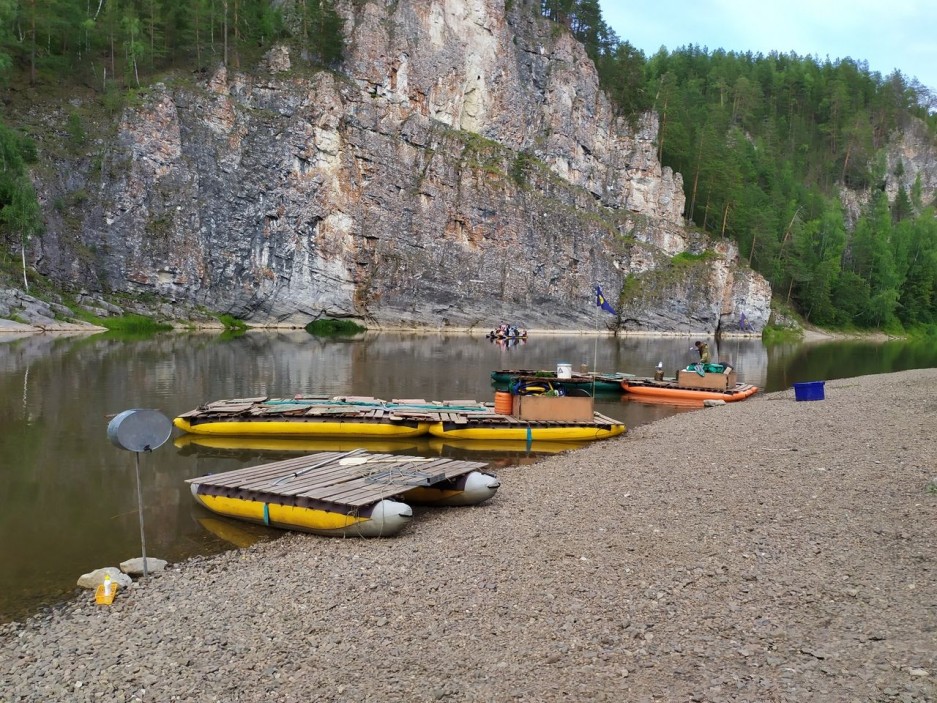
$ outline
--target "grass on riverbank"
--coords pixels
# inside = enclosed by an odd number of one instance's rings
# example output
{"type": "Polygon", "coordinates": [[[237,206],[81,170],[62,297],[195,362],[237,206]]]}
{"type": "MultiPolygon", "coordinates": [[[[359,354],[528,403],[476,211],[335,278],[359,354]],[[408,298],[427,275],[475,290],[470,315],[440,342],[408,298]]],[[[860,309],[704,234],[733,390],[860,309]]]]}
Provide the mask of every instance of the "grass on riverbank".
{"type": "Polygon", "coordinates": [[[366,331],[366,328],[355,323],[349,320],[329,319],[318,319],[306,325],[305,330],[310,334],[314,336],[326,337],[343,336],[351,336],[366,331]]]}
{"type": "Polygon", "coordinates": [[[233,333],[241,333],[246,331],[248,327],[244,321],[234,317],[229,314],[223,314],[218,317],[226,332],[233,333]]]}
{"type": "Polygon", "coordinates": [[[102,318],[97,316],[80,314],[76,317],[92,324],[103,327],[112,332],[130,335],[146,335],[173,330],[172,325],[154,320],[142,315],[132,314],[102,318]]]}
{"type": "Polygon", "coordinates": [[[765,344],[776,344],[802,340],[804,336],[804,330],[799,328],[795,328],[772,326],[770,325],[765,327],[762,333],[762,339],[765,344]]]}

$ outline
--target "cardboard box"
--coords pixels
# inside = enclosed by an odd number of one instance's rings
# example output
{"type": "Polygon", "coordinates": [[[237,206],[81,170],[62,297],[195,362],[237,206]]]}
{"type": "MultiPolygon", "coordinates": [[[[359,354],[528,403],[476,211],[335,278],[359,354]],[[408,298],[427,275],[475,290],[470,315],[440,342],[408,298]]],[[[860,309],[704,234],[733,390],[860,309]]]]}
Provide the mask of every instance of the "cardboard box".
{"type": "Polygon", "coordinates": [[[694,371],[680,369],[677,375],[677,385],[689,388],[723,391],[734,388],[737,383],[737,375],[735,371],[730,371],[728,375],[721,373],[706,373],[703,377],[694,371]]]}
{"type": "Polygon", "coordinates": [[[574,422],[594,420],[594,398],[588,397],[529,395],[516,395],[514,399],[514,410],[513,415],[523,420],[536,421],[559,421],[574,422]]]}

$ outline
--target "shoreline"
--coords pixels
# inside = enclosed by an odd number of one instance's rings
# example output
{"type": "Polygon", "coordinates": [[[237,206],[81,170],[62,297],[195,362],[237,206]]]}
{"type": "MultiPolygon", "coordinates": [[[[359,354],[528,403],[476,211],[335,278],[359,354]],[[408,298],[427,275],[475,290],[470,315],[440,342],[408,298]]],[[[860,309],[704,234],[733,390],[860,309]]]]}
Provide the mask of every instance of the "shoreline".
{"type": "Polygon", "coordinates": [[[95,606],[90,592],[25,622],[0,625],[0,679],[4,701],[97,700],[102,696],[160,700],[491,701],[622,700],[828,702],[863,700],[937,701],[934,606],[937,602],[937,449],[930,434],[937,411],[937,368],[829,381],[823,402],[796,402],[792,390],[757,396],[740,403],[680,414],[533,465],[499,468],[502,487],[493,500],[476,507],[420,511],[400,536],[382,540],[331,539],[293,532],[246,549],[175,564],[120,593],[111,608],[95,606]]]}
{"type": "MultiPolygon", "coordinates": [[[[628,331],[588,330],[529,329],[527,338],[567,336],[582,336],[670,338],[695,338],[714,339],[715,334],[704,331],[628,331]]],[[[52,322],[41,325],[31,325],[0,318],[0,333],[15,335],[52,334],[93,334],[108,332],[107,328],[85,323],[52,322]]],[[[815,342],[854,339],[876,342],[892,341],[901,338],[878,332],[860,332],[850,333],[830,331],[804,327],[801,342],[815,342]]],[[[380,328],[368,328],[360,334],[392,332],[425,335],[445,335],[486,336],[491,331],[475,328],[455,327],[428,328],[424,327],[384,327],[380,328]]],[[[248,325],[245,332],[289,332],[302,331],[304,327],[292,325],[248,325]]],[[[173,332],[187,332],[224,331],[225,327],[220,324],[175,325],[173,332]]],[[[725,339],[760,339],[762,334],[734,332],[722,332],[719,337],[725,339]]]]}
{"type": "MultiPolygon", "coordinates": [[[[536,329],[530,328],[526,339],[541,337],[576,336],[592,337],[596,336],[634,338],[693,338],[716,339],[717,335],[710,331],[616,331],[605,329],[536,329]]],[[[58,334],[93,334],[108,332],[106,328],[83,322],[64,322],[44,318],[40,324],[30,324],[0,317],[0,334],[11,335],[58,334]]],[[[875,342],[881,342],[902,339],[882,332],[840,332],[811,327],[802,327],[800,341],[807,343],[853,339],[875,342]]],[[[474,327],[423,327],[390,326],[377,328],[367,328],[361,334],[390,332],[423,335],[458,335],[486,337],[492,330],[474,327]]],[[[173,324],[173,332],[199,332],[212,331],[223,332],[226,328],[219,322],[173,324]]],[[[245,332],[292,332],[305,330],[303,326],[291,325],[252,325],[248,323],[245,332]]],[[[732,331],[719,333],[718,338],[729,339],[761,339],[763,334],[732,331]]]]}

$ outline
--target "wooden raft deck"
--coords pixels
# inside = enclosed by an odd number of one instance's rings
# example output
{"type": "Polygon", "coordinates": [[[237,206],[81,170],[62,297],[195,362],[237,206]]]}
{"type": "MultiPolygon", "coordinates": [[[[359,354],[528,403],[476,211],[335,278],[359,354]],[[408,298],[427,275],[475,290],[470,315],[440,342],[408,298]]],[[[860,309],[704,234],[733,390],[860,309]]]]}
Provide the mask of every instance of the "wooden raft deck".
{"type": "Polygon", "coordinates": [[[487,463],[386,454],[373,454],[359,450],[348,452],[323,452],[247,468],[189,479],[187,483],[200,485],[200,493],[241,499],[307,507],[323,503],[357,509],[399,495],[413,488],[431,486],[486,467],[487,463]]]}
{"type": "Polygon", "coordinates": [[[389,401],[363,396],[344,396],[333,398],[314,396],[301,396],[290,399],[283,399],[262,397],[219,400],[211,402],[176,416],[188,420],[194,424],[211,420],[295,420],[305,422],[314,422],[318,420],[351,420],[367,422],[445,421],[450,415],[467,416],[494,416],[493,404],[469,400],[427,401],[423,399],[396,399],[389,401]]]}

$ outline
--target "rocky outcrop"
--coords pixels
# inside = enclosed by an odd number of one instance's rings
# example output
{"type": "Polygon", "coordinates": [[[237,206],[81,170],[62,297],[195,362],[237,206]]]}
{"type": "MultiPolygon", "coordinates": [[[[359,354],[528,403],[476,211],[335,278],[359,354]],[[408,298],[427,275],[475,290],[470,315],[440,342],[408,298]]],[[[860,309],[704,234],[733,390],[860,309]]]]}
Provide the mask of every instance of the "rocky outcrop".
{"type": "MultiPolygon", "coordinates": [[[[937,142],[925,123],[917,117],[909,117],[906,123],[894,131],[884,150],[884,183],[875,184],[874,188],[883,188],[889,202],[893,203],[901,188],[909,198],[918,187],[922,206],[937,204],[937,142]]],[[[854,190],[843,187],[840,191],[840,200],[843,205],[847,227],[852,228],[872,199],[873,189],[854,190]]]]}
{"type": "Polygon", "coordinates": [[[643,332],[666,331],[693,333],[707,331],[729,334],[760,332],[768,322],[770,315],[771,290],[764,278],[747,268],[740,266],[737,244],[723,239],[702,254],[670,260],[654,265],[632,259],[632,270],[637,272],[623,290],[618,324],[623,331],[643,332]]]}
{"type": "MultiPolygon", "coordinates": [[[[59,302],[47,302],[29,295],[15,288],[0,288],[0,332],[9,333],[26,333],[40,331],[69,332],[87,332],[100,331],[104,329],[75,318],[71,308],[59,302]]],[[[104,316],[109,315],[110,311],[104,311],[104,316]]]]}
{"type": "Polygon", "coordinates": [[[900,186],[908,195],[912,192],[918,180],[925,205],[933,202],[937,193],[937,142],[924,122],[917,118],[912,117],[902,129],[896,131],[886,150],[886,162],[885,189],[890,201],[894,200],[900,186]]]}
{"type": "MultiPolygon", "coordinates": [[[[595,284],[614,302],[636,274],[670,270],[669,257],[703,245],[684,229],[682,178],[657,162],[657,117],[649,113],[633,127],[617,117],[601,90],[591,60],[566,31],[540,18],[528,2],[422,1],[389,5],[371,2],[344,5],[349,47],[344,73],[312,72],[279,46],[255,73],[233,73],[222,67],[200,80],[156,84],[141,103],[124,111],[115,143],[39,185],[48,203],[79,186],[84,192],[77,229],[56,209],[49,209],[50,229],[31,251],[35,268],[54,279],[99,292],[115,291],[153,297],[173,310],[199,307],[261,324],[302,324],[321,316],[357,318],[372,326],[486,327],[506,318],[530,328],[589,329],[593,323],[595,284]]],[[[713,247],[698,280],[679,283],[680,303],[644,296],[654,307],[630,310],[624,329],[716,331],[741,308],[755,325],[768,319],[770,292],[763,278],[741,265],[733,247],[713,247]]]]}

